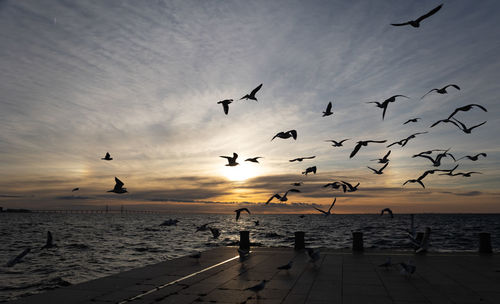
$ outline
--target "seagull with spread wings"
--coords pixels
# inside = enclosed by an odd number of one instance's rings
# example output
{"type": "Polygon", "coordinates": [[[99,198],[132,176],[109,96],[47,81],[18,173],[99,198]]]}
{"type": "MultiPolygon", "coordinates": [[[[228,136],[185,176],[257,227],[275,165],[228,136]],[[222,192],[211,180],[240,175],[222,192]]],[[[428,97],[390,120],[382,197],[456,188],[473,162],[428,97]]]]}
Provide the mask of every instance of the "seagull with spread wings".
{"type": "Polygon", "coordinates": [[[100,159],[103,160],[110,161],[114,159],[110,156],[109,152],[106,152],[105,157],[100,159]]]}
{"type": "Polygon", "coordinates": [[[342,187],[344,188],[344,192],[354,192],[358,190],[357,188],[360,184],[358,181],[357,185],[353,186],[353,185],[347,182],[343,181],[340,181],[347,187],[342,187]]]}
{"type": "Polygon", "coordinates": [[[453,117],[450,119],[453,119],[458,125],[459,123],[459,127],[464,133],[469,134],[471,134],[472,130],[480,126],[484,125],[487,121],[485,121],[477,125],[471,127],[467,127],[465,124],[453,117]]]}
{"type": "Polygon", "coordinates": [[[421,22],[425,19],[433,15],[440,10],[443,5],[444,4],[440,4],[440,5],[433,9],[427,13],[419,17],[415,20],[411,20],[407,22],[401,23],[391,23],[391,25],[396,26],[400,26],[411,25],[411,26],[416,28],[420,27],[420,22],[421,22]]]}
{"type": "Polygon", "coordinates": [[[256,97],[255,96],[256,93],[261,89],[262,85],[261,83],[260,85],[255,88],[250,94],[247,94],[240,99],[240,100],[244,99],[246,100],[250,99],[253,100],[258,101],[256,97]]]}
{"type": "Polygon", "coordinates": [[[264,158],[262,157],[255,157],[253,158],[248,158],[244,160],[247,161],[256,163],[259,163],[258,159],[260,158],[264,158]]]}
{"type": "Polygon", "coordinates": [[[420,118],[416,117],[418,118],[414,118],[410,119],[403,123],[403,125],[407,124],[411,122],[414,123],[418,122],[418,120],[422,119],[420,118]]]}
{"type": "Polygon", "coordinates": [[[286,202],[288,200],[287,195],[290,192],[300,193],[301,191],[297,189],[288,189],[290,190],[286,191],[284,195],[282,197],[281,195],[277,193],[270,197],[265,204],[267,205],[268,204],[272,201],[272,199],[276,198],[282,202],[286,202]]]}
{"type": "Polygon", "coordinates": [[[216,103],[218,104],[222,104],[223,108],[225,114],[227,115],[229,110],[229,104],[231,104],[233,100],[234,99],[225,99],[227,100],[223,100],[216,103]]]}
{"type": "Polygon", "coordinates": [[[227,166],[236,166],[240,163],[236,162],[236,159],[238,158],[238,154],[233,152],[233,157],[227,156],[219,156],[222,158],[226,158],[228,160],[228,164],[224,165],[227,166]]]}
{"type": "Polygon", "coordinates": [[[330,140],[324,140],[327,142],[331,142],[333,147],[339,147],[343,146],[343,143],[348,140],[350,139],[344,139],[340,141],[330,140]]]}
{"type": "Polygon", "coordinates": [[[291,130],[284,132],[280,132],[275,135],[271,140],[271,142],[274,138],[279,137],[277,138],[287,139],[291,137],[295,140],[297,139],[297,131],[295,130],[291,130]]]}
{"type": "Polygon", "coordinates": [[[113,189],[106,192],[113,192],[118,194],[127,193],[127,192],[126,188],[123,188],[124,184],[123,182],[116,177],[115,178],[115,184],[114,189],[113,189]]]}
{"type": "Polygon", "coordinates": [[[454,115],[460,111],[468,111],[474,108],[478,108],[484,111],[484,112],[488,112],[486,108],[485,107],[478,104],[470,104],[468,105],[467,105],[457,108],[449,115],[448,119],[451,119],[454,115]]]}
{"type": "Polygon", "coordinates": [[[246,211],[248,214],[252,214],[251,213],[248,208],[240,208],[236,210],[233,211],[236,212],[236,220],[237,222],[240,217],[240,215],[242,211],[246,211]]]}
{"type": "Polygon", "coordinates": [[[422,99],[427,95],[434,91],[437,93],[442,94],[447,94],[447,90],[446,89],[451,86],[458,90],[460,90],[460,87],[457,85],[453,84],[449,84],[439,89],[436,88],[432,89],[420,98],[422,99]]]}
{"type": "Polygon", "coordinates": [[[356,153],[360,150],[362,146],[366,146],[370,143],[384,143],[388,140],[383,140],[379,141],[375,140],[367,140],[365,141],[358,141],[353,151],[351,152],[350,157],[351,158],[356,155],[356,153]]]}
{"type": "Polygon", "coordinates": [[[289,162],[294,162],[296,161],[301,162],[305,159],[314,159],[315,157],[316,156],[311,156],[309,157],[301,157],[289,160],[289,162]]]}
{"type": "Polygon", "coordinates": [[[327,211],[325,211],[321,209],[314,207],[313,208],[322,213],[326,216],[332,215],[331,214],[331,210],[333,207],[336,201],[336,197],[334,200],[327,211]]]}
{"type": "Polygon", "coordinates": [[[366,167],[372,170],[374,174],[380,175],[383,174],[383,170],[386,168],[389,163],[390,162],[386,162],[384,166],[377,170],[368,166],[366,167]]]}
{"type": "Polygon", "coordinates": [[[373,161],[377,160],[379,164],[380,163],[385,163],[389,162],[388,156],[391,154],[391,150],[389,150],[383,157],[383,158],[378,159],[374,159],[370,160],[373,161]]]}
{"type": "Polygon", "coordinates": [[[467,155],[457,159],[457,161],[462,159],[467,158],[472,161],[477,161],[479,158],[479,156],[487,157],[487,154],[483,152],[484,153],[479,153],[475,155],[471,156],[467,155]]]}
{"type": "Polygon", "coordinates": [[[389,208],[385,208],[381,210],[380,216],[382,216],[386,211],[390,216],[391,218],[395,218],[394,217],[392,210],[389,208]]]}
{"type": "Polygon", "coordinates": [[[311,173],[316,174],[317,169],[316,166],[312,166],[312,167],[305,168],[307,169],[303,172],[301,173],[307,176],[308,173],[311,173]]]}
{"type": "Polygon", "coordinates": [[[326,111],[323,111],[323,117],[332,115],[334,113],[331,111],[332,107],[332,102],[329,102],[327,106],[326,111]]]}

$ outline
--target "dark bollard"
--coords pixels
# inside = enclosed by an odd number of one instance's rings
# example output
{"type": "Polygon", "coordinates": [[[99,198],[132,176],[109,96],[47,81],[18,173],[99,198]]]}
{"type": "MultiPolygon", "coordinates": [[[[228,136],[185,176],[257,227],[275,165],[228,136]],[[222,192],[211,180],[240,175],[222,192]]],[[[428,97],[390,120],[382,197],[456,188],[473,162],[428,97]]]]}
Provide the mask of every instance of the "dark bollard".
{"type": "Polygon", "coordinates": [[[492,250],[490,233],[479,233],[479,253],[492,253],[492,250]]]}
{"type": "Polygon", "coordinates": [[[352,250],[355,251],[363,251],[363,233],[361,232],[352,232],[353,238],[353,243],[352,250]]]}
{"type": "Polygon", "coordinates": [[[239,248],[243,250],[250,250],[250,244],[249,235],[249,231],[240,231],[240,246],[239,248]]]}
{"type": "Polygon", "coordinates": [[[302,231],[298,231],[296,232],[295,233],[295,247],[294,245],[295,250],[298,250],[305,249],[305,243],[304,239],[305,233],[302,231]]]}

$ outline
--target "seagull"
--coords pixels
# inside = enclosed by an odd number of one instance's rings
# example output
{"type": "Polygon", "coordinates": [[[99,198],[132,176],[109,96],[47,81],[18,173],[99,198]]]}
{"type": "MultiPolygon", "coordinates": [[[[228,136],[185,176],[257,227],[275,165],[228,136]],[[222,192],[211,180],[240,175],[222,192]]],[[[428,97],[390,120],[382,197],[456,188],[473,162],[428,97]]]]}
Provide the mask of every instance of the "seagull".
{"type": "Polygon", "coordinates": [[[73,188],[72,191],[72,192],[77,191],[79,190],[78,186],[77,188],[73,188]]]}
{"type": "Polygon", "coordinates": [[[392,263],[391,257],[387,257],[386,261],[384,263],[377,265],[380,267],[384,267],[385,269],[389,269],[387,268],[392,267],[393,264],[392,263]]]}
{"type": "Polygon", "coordinates": [[[301,162],[305,159],[314,159],[315,157],[316,156],[312,156],[308,157],[301,157],[290,160],[288,161],[290,162],[294,162],[296,161],[301,162]]]}
{"type": "Polygon", "coordinates": [[[387,99],[381,104],[383,109],[383,113],[382,117],[383,119],[385,118],[385,114],[389,103],[394,102],[395,102],[396,98],[399,97],[404,97],[409,99],[410,98],[404,95],[395,95],[393,96],[392,96],[387,99]]]}
{"type": "Polygon", "coordinates": [[[233,211],[236,212],[236,220],[237,222],[240,217],[240,213],[243,211],[249,212],[247,213],[250,214],[252,213],[248,210],[250,209],[245,208],[241,208],[233,211]]]}
{"type": "Polygon", "coordinates": [[[374,159],[370,160],[373,161],[378,160],[378,163],[385,163],[389,162],[388,156],[390,155],[391,151],[390,149],[384,156],[383,158],[378,159],[374,159]]]}
{"type": "Polygon", "coordinates": [[[389,208],[385,208],[381,210],[380,216],[382,216],[385,212],[389,212],[387,213],[389,214],[391,218],[395,218],[394,217],[392,210],[389,208]]]}
{"type": "Polygon", "coordinates": [[[286,202],[288,200],[287,195],[289,192],[293,192],[300,193],[301,191],[297,189],[289,189],[288,192],[287,190],[283,196],[281,196],[277,193],[270,197],[266,203],[265,203],[266,205],[270,203],[273,198],[277,198],[278,199],[282,202],[286,202]]]}
{"type": "Polygon", "coordinates": [[[55,246],[55,244],[53,244],[53,240],[52,233],[49,231],[47,231],[47,238],[46,243],[42,248],[41,246],[41,250],[51,248],[55,246]]]}
{"type": "Polygon", "coordinates": [[[429,133],[427,132],[418,132],[408,136],[408,137],[395,142],[388,145],[387,147],[390,147],[396,144],[401,145],[399,146],[403,147],[407,144],[409,140],[415,138],[417,135],[429,133]]]}
{"type": "Polygon", "coordinates": [[[443,87],[444,88],[438,89],[436,88],[432,89],[423,96],[420,98],[422,99],[428,94],[434,91],[435,91],[440,94],[447,94],[447,93],[446,89],[451,86],[452,87],[457,88],[455,89],[460,90],[460,87],[458,85],[452,84],[450,84],[443,87]]]}
{"type": "Polygon", "coordinates": [[[228,164],[225,165],[227,166],[237,166],[239,163],[236,162],[236,160],[238,156],[238,154],[233,152],[233,157],[227,156],[219,156],[222,158],[226,158],[228,160],[228,164]]]}
{"type": "Polygon", "coordinates": [[[419,183],[425,190],[425,186],[421,180],[417,179],[412,179],[405,181],[403,184],[403,186],[407,184],[408,183],[419,183]]]}
{"type": "Polygon", "coordinates": [[[410,25],[413,27],[417,28],[420,26],[420,22],[429,17],[433,15],[438,11],[440,10],[443,4],[440,4],[440,5],[433,9],[427,13],[419,17],[415,20],[407,21],[409,22],[399,23],[391,23],[391,25],[395,26],[399,26],[410,25]]]}
{"type": "Polygon", "coordinates": [[[255,223],[255,226],[259,226],[260,225],[260,221],[258,220],[253,222],[255,223]]]}
{"type": "Polygon", "coordinates": [[[418,122],[418,120],[422,119],[420,118],[414,118],[410,119],[403,123],[403,125],[407,124],[411,122],[416,123],[414,122],[418,122]]]}
{"type": "Polygon", "coordinates": [[[342,186],[347,187],[339,182],[336,181],[332,183],[328,183],[323,186],[325,188],[330,186],[331,187],[334,189],[338,189],[342,186]]]}
{"type": "Polygon", "coordinates": [[[477,154],[473,156],[469,156],[469,155],[461,157],[462,158],[457,159],[457,161],[463,159],[463,158],[467,158],[472,161],[477,161],[480,155],[481,156],[485,157],[488,155],[485,153],[480,153],[478,154],[477,154]]]}
{"type": "Polygon", "coordinates": [[[454,174],[452,174],[452,176],[456,176],[461,175],[464,177],[471,177],[471,174],[483,174],[480,172],[476,172],[472,171],[470,172],[458,172],[454,174]]]}
{"type": "Polygon", "coordinates": [[[212,234],[214,239],[217,239],[220,235],[221,234],[219,229],[210,227],[209,228],[212,234]]]}
{"type": "Polygon", "coordinates": [[[338,141],[332,140],[324,140],[327,142],[332,142],[332,146],[335,147],[339,147],[343,146],[343,142],[347,141],[348,140],[350,139],[343,139],[343,140],[336,142],[338,141]]]}
{"type": "Polygon", "coordinates": [[[329,102],[327,106],[326,111],[323,112],[323,117],[332,115],[333,113],[332,111],[331,113],[332,106],[332,102],[329,102]]]}
{"type": "Polygon", "coordinates": [[[239,100],[245,99],[246,100],[251,99],[257,101],[258,101],[256,97],[255,96],[256,93],[261,89],[262,85],[261,83],[260,85],[255,88],[251,93],[244,96],[239,100]]]}
{"type": "Polygon", "coordinates": [[[409,261],[407,265],[407,263],[402,262],[398,264],[401,265],[402,268],[400,272],[401,272],[401,274],[405,275],[408,277],[410,277],[416,270],[416,266],[412,265],[409,261]]]}
{"type": "Polygon", "coordinates": [[[287,139],[291,137],[295,140],[297,139],[297,131],[295,130],[291,130],[284,132],[280,132],[275,135],[271,140],[271,142],[274,138],[278,137],[283,139],[287,139]]]}
{"type": "MultiPolygon", "coordinates": [[[[356,186],[352,186],[350,183],[343,181],[341,181],[343,184],[349,188],[347,191],[348,192],[354,192],[358,190],[357,187],[361,184],[358,182],[356,186]]],[[[346,187],[344,187],[344,192],[346,192],[346,187]]]]}
{"type": "Polygon", "coordinates": [[[312,173],[316,174],[317,168],[316,170],[316,166],[311,166],[313,167],[309,167],[303,172],[301,173],[304,174],[307,176],[307,174],[312,172],[312,173]]]}
{"type": "Polygon", "coordinates": [[[331,214],[331,210],[333,207],[336,201],[336,197],[330,206],[328,210],[329,211],[325,211],[321,209],[314,207],[313,208],[324,214],[326,216],[332,215],[331,214]]]}
{"type": "Polygon", "coordinates": [[[227,100],[223,100],[216,103],[218,104],[222,104],[223,108],[225,114],[227,115],[229,110],[229,104],[231,104],[233,100],[234,99],[225,99],[227,100]]]}
{"type": "Polygon", "coordinates": [[[264,289],[266,284],[268,281],[269,280],[264,280],[258,284],[251,287],[245,289],[245,290],[249,290],[255,292],[258,299],[258,292],[264,289]]]}
{"type": "Polygon", "coordinates": [[[115,178],[115,184],[114,189],[107,191],[108,192],[113,192],[118,194],[127,193],[127,192],[126,188],[123,188],[124,183],[121,181],[116,177],[115,178]]]}
{"type": "Polygon", "coordinates": [[[310,257],[310,261],[314,263],[320,259],[320,253],[319,249],[316,249],[308,248],[306,249],[309,257],[310,257]]]}
{"type": "Polygon", "coordinates": [[[370,143],[385,143],[387,140],[378,141],[374,140],[368,140],[366,141],[358,141],[353,151],[351,152],[350,157],[351,158],[356,155],[356,154],[360,149],[363,146],[367,146],[369,142],[370,143]]]}
{"type": "Polygon", "coordinates": [[[444,123],[451,123],[458,127],[459,128],[461,127],[454,121],[450,119],[442,119],[440,120],[439,120],[432,124],[430,127],[431,128],[443,122],[444,123]]]}
{"type": "Polygon", "coordinates": [[[458,127],[463,131],[463,132],[467,134],[471,134],[471,133],[473,129],[485,124],[488,121],[485,121],[477,125],[473,126],[469,128],[466,127],[465,124],[464,124],[455,118],[453,117],[452,119],[461,126],[458,127]]]}
{"type": "Polygon", "coordinates": [[[450,170],[433,169],[435,170],[428,170],[426,171],[420,176],[416,179],[410,179],[403,183],[403,186],[407,184],[408,183],[419,183],[425,190],[425,186],[422,181],[428,174],[433,174],[436,172],[447,172],[450,170]]]}
{"type": "Polygon", "coordinates": [[[110,154],[107,152],[104,158],[101,158],[101,160],[103,160],[110,161],[114,159],[112,158],[111,158],[110,154]]]}
{"type": "Polygon", "coordinates": [[[215,222],[209,222],[211,223],[206,223],[202,225],[197,227],[195,232],[202,231],[207,231],[209,229],[208,225],[213,223],[215,222]]]}
{"type": "Polygon", "coordinates": [[[248,158],[244,161],[251,161],[249,162],[259,163],[258,159],[260,158],[264,158],[262,157],[256,157],[252,158],[248,158]]]}
{"type": "Polygon", "coordinates": [[[302,185],[304,183],[300,182],[295,182],[293,183],[290,184],[297,187],[302,185]]]}
{"type": "Polygon", "coordinates": [[[289,261],[287,264],[277,267],[278,270],[287,270],[291,269],[293,264],[293,260],[289,261]]]}
{"type": "Polygon", "coordinates": [[[452,114],[449,115],[448,119],[452,118],[457,112],[462,111],[468,111],[473,108],[476,107],[477,107],[484,111],[484,112],[488,112],[486,108],[478,104],[470,104],[458,108],[453,111],[452,114]]]}
{"type": "Polygon", "coordinates": [[[23,257],[28,254],[31,250],[30,248],[27,248],[24,250],[18,255],[12,259],[8,261],[5,265],[7,267],[11,267],[20,262],[23,257]]]}
{"type": "Polygon", "coordinates": [[[412,156],[412,158],[419,157],[425,158],[430,160],[433,164],[434,167],[439,167],[441,164],[441,159],[444,157],[450,156],[451,158],[455,160],[454,156],[450,153],[448,153],[449,149],[437,155],[435,159],[434,160],[431,156],[420,153],[412,156]]]}
{"type": "Polygon", "coordinates": [[[453,171],[457,169],[459,165],[458,164],[452,169],[448,170],[444,170],[442,171],[447,171],[447,173],[438,174],[441,175],[445,175],[454,176],[453,173],[454,175],[453,171]]]}
{"type": "Polygon", "coordinates": [[[386,168],[389,163],[390,162],[386,162],[384,166],[377,170],[368,166],[366,167],[370,169],[374,172],[374,174],[380,175],[383,174],[383,170],[386,168]]]}

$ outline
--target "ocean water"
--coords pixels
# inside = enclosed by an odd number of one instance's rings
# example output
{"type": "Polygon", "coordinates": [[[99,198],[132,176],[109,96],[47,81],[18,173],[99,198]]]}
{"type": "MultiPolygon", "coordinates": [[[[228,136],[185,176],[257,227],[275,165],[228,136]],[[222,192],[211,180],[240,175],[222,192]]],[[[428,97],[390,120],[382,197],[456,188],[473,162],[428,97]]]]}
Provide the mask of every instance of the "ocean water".
{"type": "MultiPolygon", "coordinates": [[[[351,231],[360,231],[364,233],[364,248],[403,250],[412,249],[405,231],[410,225],[410,215],[396,214],[392,220],[388,215],[332,215],[328,217],[321,215],[306,215],[303,219],[296,215],[251,215],[243,214],[239,221],[235,221],[234,215],[112,214],[0,213],[0,302],[70,284],[74,284],[201,251],[218,246],[237,245],[240,230],[249,230],[251,242],[256,246],[277,247],[293,247],[295,231],[304,231],[306,235],[306,245],[312,247],[339,248],[350,248],[352,243],[351,231]],[[210,231],[195,232],[196,227],[206,223],[221,230],[219,239],[214,239],[210,231]],[[27,248],[32,250],[20,262],[11,267],[6,267],[6,263],[27,248]],[[52,232],[56,247],[40,250],[46,241],[47,230],[52,232]],[[171,218],[180,220],[177,226],[159,226],[162,222],[171,218]],[[260,222],[259,226],[254,225],[256,220],[260,222]]],[[[425,227],[432,227],[431,241],[429,251],[478,251],[478,232],[491,232],[493,250],[500,248],[500,214],[420,214],[415,216],[416,231],[424,231],[425,227]]]]}

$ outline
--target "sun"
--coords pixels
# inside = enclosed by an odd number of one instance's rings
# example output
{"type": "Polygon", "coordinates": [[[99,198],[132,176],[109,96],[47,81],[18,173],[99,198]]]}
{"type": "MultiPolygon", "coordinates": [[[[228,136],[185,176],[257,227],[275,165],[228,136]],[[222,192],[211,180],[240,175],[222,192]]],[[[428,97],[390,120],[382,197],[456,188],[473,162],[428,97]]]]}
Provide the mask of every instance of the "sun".
{"type": "Polygon", "coordinates": [[[231,181],[244,181],[250,178],[254,177],[258,175],[257,164],[254,164],[244,163],[237,166],[232,167],[228,166],[224,166],[221,170],[221,174],[231,181]]]}

